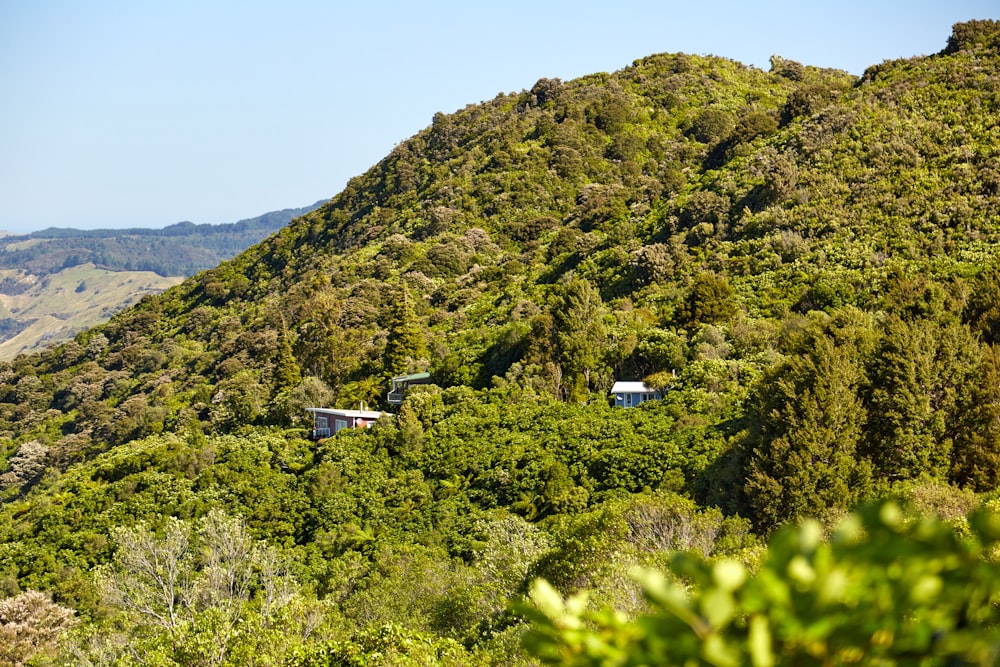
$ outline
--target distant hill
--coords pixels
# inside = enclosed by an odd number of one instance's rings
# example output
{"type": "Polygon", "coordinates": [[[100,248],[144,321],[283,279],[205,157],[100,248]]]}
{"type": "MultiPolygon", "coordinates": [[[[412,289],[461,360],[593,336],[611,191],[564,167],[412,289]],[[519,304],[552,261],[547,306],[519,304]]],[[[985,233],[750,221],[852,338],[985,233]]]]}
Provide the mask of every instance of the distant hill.
{"type": "Polygon", "coordinates": [[[149,295],[158,293],[203,270],[214,267],[270,235],[295,218],[318,208],[322,201],[306,207],[276,211],[234,223],[216,225],[182,222],[159,229],[144,228],[83,230],[68,228],[51,228],[26,235],[8,235],[0,237],[0,360],[13,359],[16,355],[67,340],[78,332],[104,322],[115,313],[149,295]]]}
{"type": "Polygon", "coordinates": [[[216,225],[181,222],[159,229],[140,228],[81,230],[70,228],[51,228],[25,235],[5,236],[0,243],[0,269],[25,270],[39,277],[88,262],[109,271],[149,271],[164,277],[188,277],[200,271],[216,266],[223,260],[229,259],[283,227],[293,219],[318,208],[324,201],[320,201],[310,206],[271,212],[234,223],[216,225]]]}
{"type": "Polygon", "coordinates": [[[160,292],[182,281],[182,277],[163,277],[149,271],[109,271],[89,263],[67,268],[42,278],[20,271],[0,270],[0,289],[16,293],[11,295],[0,290],[0,359],[11,359],[21,353],[64,341],[79,332],[105,321],[117,312],[139,301],[142,297],[160,292]]]}

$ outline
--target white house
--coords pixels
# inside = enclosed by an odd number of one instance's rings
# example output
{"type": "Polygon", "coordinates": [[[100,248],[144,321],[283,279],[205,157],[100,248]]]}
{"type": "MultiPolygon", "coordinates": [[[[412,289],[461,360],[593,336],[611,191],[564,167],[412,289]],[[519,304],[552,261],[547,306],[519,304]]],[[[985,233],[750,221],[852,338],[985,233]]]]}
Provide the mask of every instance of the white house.
{"type": "Polygon", "coordinates": [[[650,400],[658,400],[662,398],[660,391],[649,388],[644,382],[638,381],[617,381],[613,386],[611,392],[614,399],[614,405],[618,407],[633,407],[650,400]]]}
{"type": "Polygon", "coordinates": [[[316,439],[330,437],[345,428],[368,428],[380,418],[388,413],[365,410],[347,410],[309,407],[305,409],[313,415],[314,425],[311,438],[316,439]]]}

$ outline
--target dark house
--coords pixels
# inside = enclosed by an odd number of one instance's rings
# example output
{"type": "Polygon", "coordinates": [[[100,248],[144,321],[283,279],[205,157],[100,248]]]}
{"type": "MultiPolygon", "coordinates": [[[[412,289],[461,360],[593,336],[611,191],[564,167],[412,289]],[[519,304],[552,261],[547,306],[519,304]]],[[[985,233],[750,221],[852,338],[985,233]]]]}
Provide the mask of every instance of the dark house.
{"type": "Polygon", "coordinates": [[[430,383],[430,373],[426,372],[412,374],[399,376],[392,378],[391,384],[391,388],[387,396],[387,402],[393,405],[397,405],[402,403],[405,397],[405,393],[408,388],[413,385],[426,384],[430,383]]]}

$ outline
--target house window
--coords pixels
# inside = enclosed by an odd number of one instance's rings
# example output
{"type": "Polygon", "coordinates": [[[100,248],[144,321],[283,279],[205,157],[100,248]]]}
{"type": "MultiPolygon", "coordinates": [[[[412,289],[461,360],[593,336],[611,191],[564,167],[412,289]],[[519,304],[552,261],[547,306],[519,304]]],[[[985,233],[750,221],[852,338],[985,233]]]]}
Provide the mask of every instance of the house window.
{"type": "Polygon", "coordinates": [[[334,433],[336,433],[343,429],[348,427],[348,421],[341,419],[336,419],[335,424],[334,433]]]}
{"type": "Polygon", "coordinates": [[[328,437],[331,435],[329,427],[328,417],[316,415],[315,420],[313,438],[323,438],[328,437]]]}

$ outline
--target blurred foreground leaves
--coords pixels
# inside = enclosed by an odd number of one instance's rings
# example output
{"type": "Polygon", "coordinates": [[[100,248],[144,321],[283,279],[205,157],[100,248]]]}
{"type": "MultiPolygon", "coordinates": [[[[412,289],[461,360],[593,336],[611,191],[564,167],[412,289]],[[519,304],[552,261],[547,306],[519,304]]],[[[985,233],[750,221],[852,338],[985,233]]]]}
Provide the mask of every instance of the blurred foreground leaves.
{"type": "Polygon", "coordinates": [[[893,503],[867,506],[848,516],[826,540],[818,523],[808,521],[775,533],[760,569],[754,573],[735,559],[707,559],[682,552],[673,558],[669,575],[646,569],[634,571],[650,604],[650,611],[631,620],[616,610],[588,610],[585,592],[564,600],[547,582],[538,579],[531,588],[532,605],[521,610],[534,624],[524,643],[545,664],[620,666],[659,665],[714,665],[718,667],[792,665],[994,665],[1000,653],[1000,611],[996,605],[1000,584],[1000,566],[993,560],[1000,537],[1000,516],[986,512],[972,514],[960,531],[944,520],[912,516],[893,503]]]}

